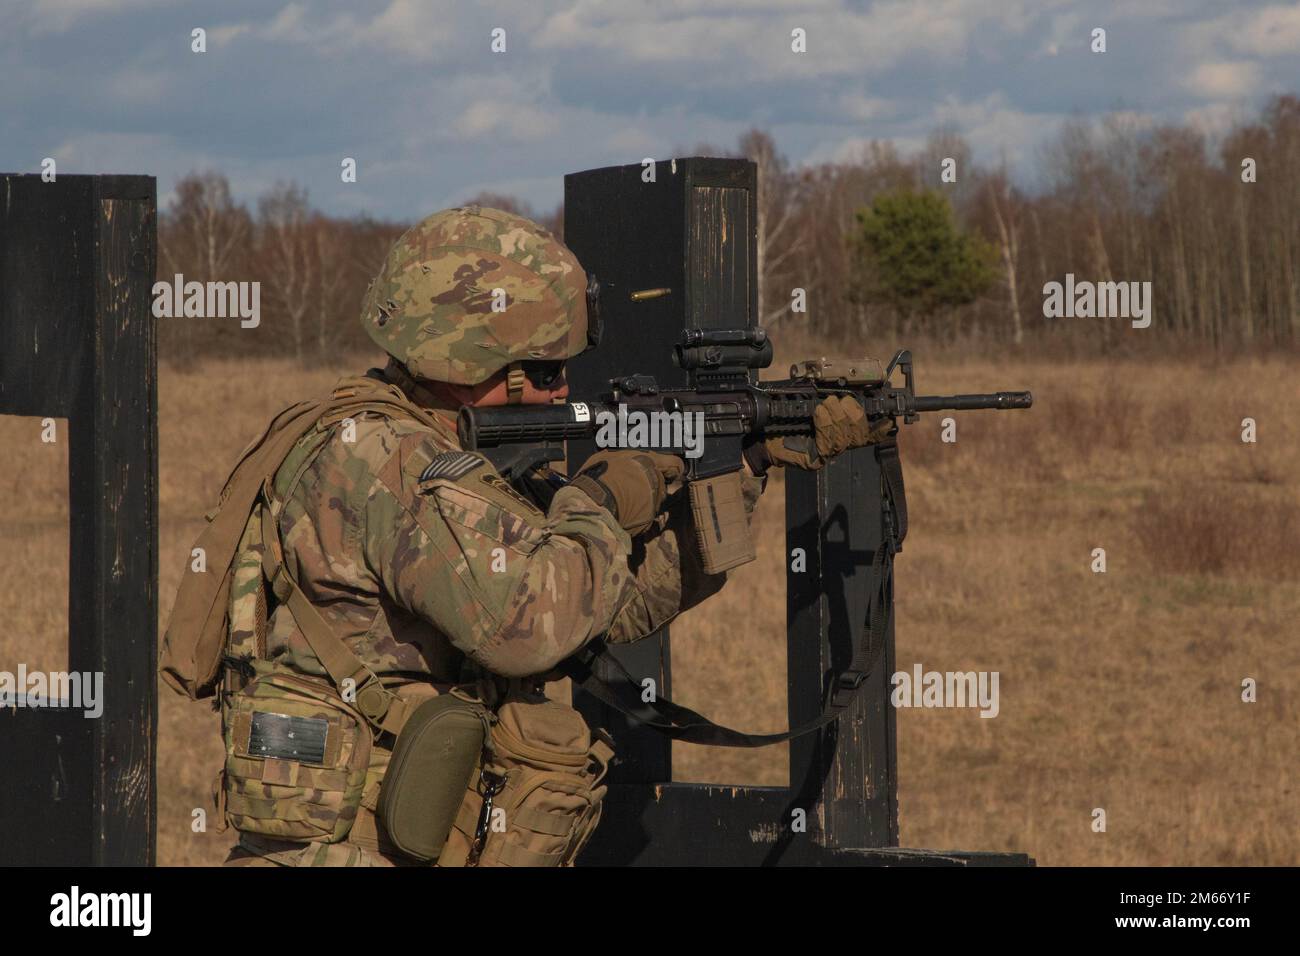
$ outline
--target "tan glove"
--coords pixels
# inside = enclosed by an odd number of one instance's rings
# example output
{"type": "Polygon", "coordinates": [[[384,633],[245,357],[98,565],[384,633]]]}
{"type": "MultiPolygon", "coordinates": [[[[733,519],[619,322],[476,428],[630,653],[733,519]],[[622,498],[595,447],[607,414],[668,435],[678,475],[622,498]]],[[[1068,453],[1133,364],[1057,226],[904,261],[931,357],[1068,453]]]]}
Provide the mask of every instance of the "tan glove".
{"type": "Polygon", "coordinates": [[[684,473],[684,463],[680,457],[644,449],[611,449],[598,452],[587,459],[578,475],[570,482],[612,513],[621,526],[634,536],[647,529],[661,510],[671,485],[679,481],[684,473]]]}
{"type": "Polygon", "coordinates": [[[828,460],[849,449],[868,445],[878,442],[887,436],[893,427],[893,421],[884,417],[873,424],[869,422],[861,405],[854,397],[847,395],[831,395],[822,400],[814,411],[814,435],[775,437],[765,441],[766,456],[775,464],[791,466],[806,470],[818,470],[828,460]]]}

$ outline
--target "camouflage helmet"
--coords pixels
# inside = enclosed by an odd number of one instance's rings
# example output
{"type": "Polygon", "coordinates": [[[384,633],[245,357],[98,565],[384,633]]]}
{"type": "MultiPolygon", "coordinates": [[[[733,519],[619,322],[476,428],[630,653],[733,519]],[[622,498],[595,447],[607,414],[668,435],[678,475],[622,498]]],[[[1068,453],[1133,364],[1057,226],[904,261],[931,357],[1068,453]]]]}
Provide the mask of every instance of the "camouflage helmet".
{"type": "Polygon", "coordinates": [[[395,242],[366,295],[361,316],[363,326],[374,341],[419,378],[468,385],[481,383],[512,363],[533,360],[562,360],[575,356],[588,348],[587,278],[576,257],[549,232],[532,220],[488,207],[472,205],[439,211],[408,230],[395,242]]]}

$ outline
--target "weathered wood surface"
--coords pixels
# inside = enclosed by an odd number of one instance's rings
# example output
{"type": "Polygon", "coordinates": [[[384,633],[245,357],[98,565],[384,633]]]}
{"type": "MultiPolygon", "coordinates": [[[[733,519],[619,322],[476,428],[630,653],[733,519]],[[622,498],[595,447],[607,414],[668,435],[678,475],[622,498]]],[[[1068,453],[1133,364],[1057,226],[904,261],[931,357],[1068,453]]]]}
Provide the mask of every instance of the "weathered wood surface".
{"type": "MultiPolygon", "coordinates": [[[[569,379],[573,395],[598,395],[608,390],[610,377],[632,373],[654,375],[662,387],[685,387],[688,376],[672,362],[673,349],[687,327],[745,327],[754,323],[750,291],[755,281],[755,168],[744,161],[693,159],[659,162],[654,183],[643,182],[641,165],[590,170],[565,177],[565,241],[587,270],[610,288],[601,300],[606,334],[599,349],[570,363],[569,379]],[[632,291],[668,288],[668,294],[636,303],[629,298],[632,291]]],[[[621,715],[579,693],[574,703],[594,724],[608,728],[619,742],[620,762],[610,773],[615,782],[650,782],[671,780],[671,743],[657,733],[630,725],[621,715]]],[[[661,694],[672,695],[668,630],[614,652],[632,673],[654,678],[661,694]]],[[[592,442],[569,443],[570,469],[593,452],[592,442]]]]}
{"type": "MultiPolygon", "coordinates": [[[[1024,865],[1024,855],[897,850],[895,715],[888,702],[893,661],[892,597],[884,654],[852,709],[830,728],[791,743],[789,787],[753,788],[671,783],[671,743],[651,731],[630,727],[621,716],[580,694],[576,703],[592,723],[612,729],[624,763],[613,771],[602,824],[581,859],[584,864],[1024,865]],[[791,827],[795,810],[802,811],[806,830],[791,827]]],[[[746,160],[692,159],[658,162],[655,183],[645,183],[641,164],[592,170],[565,177],[565,240],[585,267],[616,292],[603,301],[605,332],[601,349],[570,364],[574,395],[602,394],[615,374],[653,374],[663,386],[684,386],[688,377],[670,359],[683,328],[749,328],[757,321],[757,186],[755,166],[746,160]],[[670,288],[668,295],[633,304],[631,291],[670,288]]],[[[787,550],[803,548],[809,560],[806,573],[791,573],[787,582],[789,717],[792,726],[818,716],[828,682],[851,658],[850,634],[864,626],[870,564],[882,540],[880,472],[872,450],[853,451],[817,474],[786,474],[787,550]]],[[[671,694],[667,631],[617,652],[633,674],[659,677],[659,687],[671,694]]],[[[592,448],[570,443],[570,462],[584,460],[592,448]]]]}
{"type": "MultiPolygon", "coordinates": [[[[786,475],[787,517],[787,555],[800,547],[808,557],[807,572],[787,574],[789,710],[791,727],[818,717],[828,683],[852,659],[852,639],[865,625],[871,562],[882,541],[880,468],[871,449],[858,449],[840,457],[816,474],[791,470],[786,475]]],[[[810,827],[817,842],[827,847],[885,847],[898,845],[895,711],[889,704],[894,638],[891,596],[884,652],[852,706],[830,727],[791,742],[789,781],[810,811],[810,827]]]]}
{"type": "Polygon", "coordinates": [[[581,857],[581,865],[694,866],[1020,866],[1034,865],[1026,854],[879,847],[851,848],[825,846],[810,829],[800,833],[788,825],[793,811],[804,806],[789,788],[727,787],[695,784],[611,785],[598,833],[581,857]]]}
{"type": "Polygon", "coordinates": [[[55,183],[43,183],[38,176],[0,176],[0,413],[68,418],[70,514],[69,670],[103,673],[104,711],[96,720],[56,708],[0,712],[0,764],[6,768],[6,785],[0,788],[0,863],[151,865],[155,854],[157,527],[156,345],[150,298],[156,263],[155,182],[150,176],[60,176],[55,183]]]}

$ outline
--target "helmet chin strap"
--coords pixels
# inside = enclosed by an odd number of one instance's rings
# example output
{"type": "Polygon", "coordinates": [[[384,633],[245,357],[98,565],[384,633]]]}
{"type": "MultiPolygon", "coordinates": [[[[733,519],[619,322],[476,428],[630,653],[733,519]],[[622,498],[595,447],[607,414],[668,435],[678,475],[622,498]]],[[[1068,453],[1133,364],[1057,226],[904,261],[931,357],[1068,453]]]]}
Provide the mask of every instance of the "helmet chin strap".
{"type": "Polygon", "coordinates": [[[515,362],[508,365],[507,384],[507,405],[522,404],[525,379],[525,375],[520,362],[515,362]]]}

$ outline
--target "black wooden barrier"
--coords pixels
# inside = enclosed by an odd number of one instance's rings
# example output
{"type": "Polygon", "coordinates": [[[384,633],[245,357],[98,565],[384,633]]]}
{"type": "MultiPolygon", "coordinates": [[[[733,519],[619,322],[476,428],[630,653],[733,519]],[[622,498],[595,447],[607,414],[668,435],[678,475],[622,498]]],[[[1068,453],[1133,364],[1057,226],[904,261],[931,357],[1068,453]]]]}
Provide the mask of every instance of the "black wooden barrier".
{"type": "MultiPolygon", "coordinates": [[[[579,693],[574,702],[592,723],[612,730],[622,762],[612,770],[602,823],[580,860],[585,864],[687,865],[707,864],[954,865],[1025,865],[1026,855],[898,849],[895,713],[889,702],[894,651],[891,595],[885,656],[850,710],[828,729],[791,742],[788,787],[742,787],[671,783],[671,743],[656,732],[634,726],[598,701],[579,693]],[[804,811],[807,831],[795,832],[791,826],[795,809],[804,811]]],[[[571,363],[570,382],[574,396],[601,394],[616,374],[653,374],[663,387],[685,386],[687,374],[671,363],[672,348],[685,328],[737,328],[754,326],[757,309],[757,182],[753,162],[690,157],[657,163],[650,183],[641,164],[569,174],[565,181],[565,240],[588,271],[613,290],[602,298],[605,337],[599,349],[571,363]],[[667,288],[670,293],[634,303],[631,292],[667,288]]],[[[864,624],[870,564],[883,539],[881,476],[873,451],[862,448],[846,455],[816,474],[791,470],[786,474],[787,553],[803,548],[808,570],[787,576],[789,722],[792,727],[818,716],[827,680],[851,658],[850,633],[864,624]]],[[[672,695],[668,628],[657,635],[614,651],[630,672],[654,679],[664,694],[672,695]]],[[[570,466],[591,454],[591,443],[570,443],[570,466]]]]}
{"type": "MultiPolygon", "coordinates": [[[[150,177],[64,176],[49,184],[35,177],[0,174],[0,414],[68,418],[70,436],[69,670],[104,673],[104,714],[92,720],[73,710],[0,708],[0,864],[151,864],[155,854],[157,518],[156,355],[149,296],[155,272],[155,183],[150,177]]],[[[1017,865],[1029,862],[1025,855],[898,849],[894,715],[887,698],[893,665],[892,606],[885,661],[853,708],[832,727],[791,744],[789,787],[733,787],[671,783],[671,744],[653,732],[632,728],[591,698],[577,701],[590,720],[615,731],[623,760],[613,773],[603,821],[581,862],[591,864],[1017,865]],[[806,811],[807,833],[791,831],[792,810],[806,811]]],[[[751,162],[694,158],[658,164],[654,183],[643,182],[641,165],[589,171],[566,177],[566,240],[589,271],[615,288],[606,305],[606,341],[595,354],[572,364],[574,394],[599,393],[615,373],[653,373],[666,385],[686,382],[669,357],[683,327],[749,327],[756,313],[756,179],[751,162]],[[672,293],[633,304],[626,293],[656,287],[672,293]]],[[[870,450],[852,452],[818,474],[787,474],[787,549],[804,548],[808,571],[790,576],[787,589],[790,724],[816,716],[826,680],[849,658],[849,629],[862,626],[867,569],[882,538],[879,471],[870,450]]],[[[672,693],[667,630],[618,652],[626,667],[672,693]]],[[[591,450],[571,448],[574,462],[591,450]]]]}
{"type": "MultiPolygon", "coordinates": [[[[69,671],[102,672],[104,708],[98,719],[87,719],[80,710],[0,707],[0,864],[149,865],[155,858],[155,798],[157,563],[157,411],[155,334],[150,305],[156,258],[155,180],[145,176],[63,176],[47,184],[39,176],[0,174],[0,414],[68,419],[69,463],[70,516],[69,671]]],[[[0,670],[16,671],[19,661],[0,661],[0,670]]]]}

